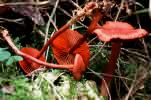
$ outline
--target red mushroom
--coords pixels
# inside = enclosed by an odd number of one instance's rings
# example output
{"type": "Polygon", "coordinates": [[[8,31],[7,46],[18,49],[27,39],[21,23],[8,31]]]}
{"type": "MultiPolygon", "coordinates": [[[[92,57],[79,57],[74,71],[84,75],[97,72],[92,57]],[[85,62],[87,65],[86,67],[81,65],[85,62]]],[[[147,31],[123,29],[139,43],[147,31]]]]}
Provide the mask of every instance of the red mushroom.
{"type": "MultiPolygon", "coordinates": [[[[98,38],[103,41],[107,42],[112,41],[112,49],[111,54],[109,58],[109,61],[105,68],[104,73],[111,74],[111,76],[114,72],[116,66],[116,62],[119,55],[121,46],[122,40],[130,40],[139,38],[143,37],[149,33],[146,30],[142,29],[134,29],[134,27],[129,24],[125,22],[117,22],[119,21],[115,22],[109,21],[107,22],[101,27],[96,28],[93,32],[93,33],[97,34],[98,38]]],[[[106,86],[104,82],[103,81],[100,88],[101,90],[101,95],[106,96],[108,96],[108,94],[106,86]]],[[[108,86],[109,86],[110,82],[112,79],[112,77],[110,77],[104,76],[104,78],[108,86]]]]}
{"type": "MultiPolygon", "coordinates": [[[[77,48],[73,50],[75,51],[69,52],[71,47],[72,48],[78,41],[78,40],[82,38],[83,36],[76,31],[75,31],[68,29],[62,33],[57,37],[56,37],[52,43],[52,48],[54,55],[55,58],[59,64],[74,64],[75,58],[75,57],[78,53],[81,57],[82,58],[78,57],[80,59],[78,60],[83,60],[85,67],[84,65],[82,69],[81,70],[81,66],[76,66],[71,70],[70,70],[73,74],[74,78],[77,80],[79,80],[81,77],[80,78],[79,75],[80,72],[82,77],[82,75],[82,74],[85,70],[88,65],[90,56],[89,48],[86,42],[84,42],[77,47],[77,48]],[[80,71],[73,71],[76,70],[75,69],[80,71]],[[76,76],[77,74],[78,76],[76,76]]],[[[77,60],[76,61],[77,63],[77,60]]]]}
{"type": "MultiPolygon", "coordinates": [[[[38,53],[37,52],[34,56],[34,54],[30,54],[32,56],[33,56],[38,59],[41,58],[41,57],[43,53],[47,48],[50,44],[51,46],[51,44],[55,38],[61,34],[68,28],[69,28],[69,26],[73,24],[77,19],[78,21],[80,17],[85,15],[85,12],[89,12],[90,13],[93,9],[97,8],[97,3],[95,2],[91,2],[89,3],[83,8],[82,12],[78,14],[78,16],[72,19],[66,24],[55,33],[52,38],[49,39],[49,40],[43,47],[40,51],[41,52],[37,51],[38,53]]],[[[24,64],[22,61],[20,64],[23,69],[24,67],[24,72],[26,68],[27,69],[29,70],[25,72],[30,72],[29,69],[30,68],[26,66],[25,68],[25,61],[26,63],[26,64],[30,62],[30,65],[31,63],[32,67],[30,67],[31,72],[33,67],[33,69],[35,69],[39,68],[37,67],[41,65],[37,64],[34,66],[32,64],[31,60],[26,60],[28,59],[24,60],[24,64]],[[34,67],[37,66],[36,68],[34,67]]],[[[75,48],[77,48],[77,46],[82,44],[83,43],[79,44],[80,42],[79,43],[71,48],[69,52],[72,51],[70,52],[74,51],[75,48]]],[[[26,53],[28,54],[27,49],[26,48],[25,52],[24,51],[22,52],[26,53]]],[[[80,41],[86,41],[84,39],[80,41]]],[[[47,64],[48,65],[50,66],[51,65],[47,64]]],[[[63,67],[62,65],[61,69],[63,67]]],[[[33,64],[35,64],[34,62],[33,64]]]]}
{"type": "MultiPolygon", "coordinates": [[[[32,70],[37,68],[41,66],[39,65],[42,65],[46,67],[47,68],[54,68],[65,69],[69,69],[70,71],[74,70],[73,72],[73,74],[77,74],[75,73],[74,72],[74,71],[78,72],[79,68],[82,69],[80,68],[85,68],[83,63],[85,62],[82,60],[80,60],[82,57],[81,56],[76,54],[74,64],[59,65],[51,63],[44,62],[44,58],[43,56],[39,58],[41,59],[36,59],[36,58],[32,56],[36,56],[37,52],[38,54],[39,51],[33,48],[24,48],[20,50],[18,49],[12,41],[10,36],[9,35],[8,31],[5,28],[1,27],[0,28],[0,33],[1,33],[3,37],[9,45],[17,55],[23,56],[25,60],[24,61],[20,63],[22,67],[25,72],[26,73],[28,74],[32,70]],[[77,59],[78,59],[81,61],[77,61],[77,59]],[[30,67],[34,67],[35,68],[30,68],[30,67]],[[34,54],[35,52],[36,54],[34,54]]],[[[74,78],[78,78],[78,76],[80,73],[79,74],[74,78]]],[[[80,51],[81,50],[83,49],[79,49],[79,53],[80,51]]],[[[80,72],[82,72],[81,70],[80,72]]]]}
{"type": "MultiPolygon", "coordinates": [[[[33,71],[39,68],[40,68],[41,65],[34,62],[27,58],[24,58],[24,60],[20,61],[19,62],[20,65],[23,70],[27,75],[33,71]]],[[[39,53],[39,51],[33,48],[22,48],[20,51],[25,53],[33,57],[36,57],[39,53]]],[[[45,57],[44,56],[40,56],[42,57],[38,58],[39,60],[44,61],[45,61],[45,57]]]]}

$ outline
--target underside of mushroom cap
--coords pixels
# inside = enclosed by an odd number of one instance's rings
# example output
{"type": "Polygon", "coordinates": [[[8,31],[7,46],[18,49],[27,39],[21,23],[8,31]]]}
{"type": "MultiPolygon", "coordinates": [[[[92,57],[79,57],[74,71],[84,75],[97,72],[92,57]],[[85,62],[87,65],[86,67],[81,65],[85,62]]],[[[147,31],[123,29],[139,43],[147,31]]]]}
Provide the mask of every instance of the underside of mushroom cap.
{"type": "Polygon", "coordinates": [[[146,30],[142,29],[134,29],[132,26],[125,22],[108,22],[101,27],[97,27],[93,32],[93,33],[97,34],[98,38],[103,41],[108,42],[115,39],[127,40],[138,39],[136,38],[141,38],[148,34],[148,32],[146,30]]]}
{"type": "MultiPolygon", "coordinates": [[[[24,58],[24,60],[20,61],[19,62],[20,66],[26,74],[28,74],[37,69],[41,67],[41,65],[31,61],[30,59],[24,58]]],[[[29,55],[33,57],[36,57],[39,53],[40,52],[36,49],[32,48],[22,48],[20,51],[29,55]]],[[[39,59],[39,60],[44,61],[45,61],[45,57],[43,56],[42,55],[39,59]]]]}
{"type": "Polygon", "coordinates": [[[80,80],[89,63],[90,55],[90,53],[88,45],[85,40],[85,42],[84,42],[76,48],[75,48],[73,52],[69,53],[69,50],[75,45],[76,45],[81,38],[83,38],[83,36],[76,31],[75,31],[68,29],[66,31],[62,33],[54,40],[52,44],[52,48],[54,55],[55,58],[59,64],[67,65],[68,64],[72,64],[75,66],[71,69],[68,70],[72,73],[72,74],[75,80],[80,80]]]}
{"type": "Polygon", "coordinates": [[[55,39],[54,40],[52,43],[52,47],[53,53],[55,58],[59,64],[73,64],[74,62],[75,56],[76,54],[80,54],[82,57],[86,66],[88,65],[90,56],[90,53],[88,45],[86,42],[86,41],[79,46],[71,53],[69,53],[69,51],[78,41],[78,40],[82,38],[83,36],[76,31],[75,31],[68,29],[62,33],[55,39]]]}

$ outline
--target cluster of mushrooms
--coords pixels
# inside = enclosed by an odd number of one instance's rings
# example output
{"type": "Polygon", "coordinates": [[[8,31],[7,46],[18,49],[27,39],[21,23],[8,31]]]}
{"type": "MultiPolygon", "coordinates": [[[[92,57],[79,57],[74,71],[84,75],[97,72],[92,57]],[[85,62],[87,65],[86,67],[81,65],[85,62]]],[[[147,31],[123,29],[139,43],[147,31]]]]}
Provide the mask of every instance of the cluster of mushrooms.
{"type": "MultiPolygon", "coordinates": [[[[107,21],[104,25],[100,26],[98,22],[102,19],[103,15],[100,11],[98,6],[96,2],[90,2],[77,14],[79,15],[75,17],[62,27],[56,32],[54,34],[43,47],[40,51],[34,48],[29,48],[25,47],[20,50],[13,44],[7,30],[3,28],[0,28],[0,32],[1,32],[4,38],[8,43],[15,53],[23,57],[25,59],[21,61],[19,61],[20,66],[27,75],[30,75],[31,72],[39,68],[44,66],[47,68],[52,68],[65,69],[69,70],[72,74],[75,80],[80,80],[85,71],[89,65],[90,53],[89,47],[87,43],[87,37],[91,35],[92,34],[96,34],[99,40],[101,41],[108,42],[112,42],[112,49],[111,54],[109,58],[109,61],[104,68],[104,73],[112,75],[113,74],[116,67],[116,62],[119,55],[121,46],[123,41],[137,39],[141,38],[147,35],[148,33],[146,30],[142,29],[136,29],[132,26],[126,22],[114,21],[107,21]],[[78,32],[74,30],[69,29],[69,27],[83,16],[88,15],[93,11],[94,9],[92,17],[92,21],[89,26],[86,34],[83,35],[78,32]],[[46,50],[48,46],[51,46],[54,56],[55,59],[57,60],[58,64],[55,64],[46,62],[45,57],[43,54],[45,50],[46,50]]],[[[108,94],[106,86],[110,87],[110,83],[113,77],[109,76],[104,76],[104,80],[100,86],[101,94],[102,95],[104,96],[108,96],[108,94]]]]}

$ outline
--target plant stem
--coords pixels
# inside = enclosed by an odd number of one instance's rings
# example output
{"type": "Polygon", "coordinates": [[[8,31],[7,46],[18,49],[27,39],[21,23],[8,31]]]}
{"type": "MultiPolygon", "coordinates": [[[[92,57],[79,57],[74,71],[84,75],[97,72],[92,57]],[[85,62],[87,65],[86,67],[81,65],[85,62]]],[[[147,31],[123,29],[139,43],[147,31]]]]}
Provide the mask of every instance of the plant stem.
{"type": "MultiPolygon", "coordinates": [[[[115,69],[116,67],[116,63],[120,52],[121,46],[121,42],[119,41],[116,41],[112,42],[112,47],[111,54],[109,58],[109,62],[108,63],[105,67],[104,73],[111,75],[114,74],[115,69]]],[[[104,96],[108,96],[108,94],[107,89],[108,88],[113,77],[111,76],[104,76],[104,78],[105,82],[103,80],[100,88],[101,90],[101,95],[104,96]],[[108,86],[107,88],[106,86],[105,84],[109,85],[108,86]]]]}

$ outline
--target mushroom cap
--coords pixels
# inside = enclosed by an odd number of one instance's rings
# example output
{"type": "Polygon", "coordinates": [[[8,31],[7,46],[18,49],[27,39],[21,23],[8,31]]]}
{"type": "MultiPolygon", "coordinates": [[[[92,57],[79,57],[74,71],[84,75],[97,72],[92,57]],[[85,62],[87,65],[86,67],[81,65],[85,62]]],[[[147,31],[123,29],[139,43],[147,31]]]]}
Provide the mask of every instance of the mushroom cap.
{"type": "Polygon", "coordinates": [[[118,22],[107,21],[102,27],[100,26],[96,28],[93,32],[93,33],[97,34],[98,38],[103,41],[108,42],[114,39],[129,40],[140,38],[141,38],[148,34],[148,32],[146,30],[142,29],[134,29],[134,27],[129,24],[125,22],[120,22],[116,21],[118,22]]]}
{"type": "MultiPolygon", "coordinates": [[[[65,65],[68,64],[74,64],[75,60],[76,53],[77,54],[79,54],[82,58],[85,66],[83,66],[83,68],[80,66],[74,66],[77,67],[72,69],[81,69],[81,70],[83,73],[83,69],[85,71],[89,63],[90,55],[90,53],[88,45],[85,40],[85,42],[84,42],[79,46],[71,53],[69,53],[70,48],[72,48],[78,41],[78,40],[82,38],[83,36],[76,31],[75,31],[68,29],[62,33],[55,39],[54,40],[52,43],[52,48],[54,56],[58,63],[61,64],[65,65]],[[78,68],[79,67],[81,68],[78,68]]],[[[68,69],[73,73],[75,72],[73,71],[75,70],[70,69],[72,70],[68,69]]],[[[79,71],[78,71],[80,75],[81,72],[79,71]]],[[[74,77],[75,74],[73,74],[74,77]]],[[[77,79],[76,77],[75,79],[77,79]]]]}
{"type": "MultiPolygon", "coordinates": [[[[28,58],[24,58],[24,60],[20,61],[19,62],[20,66],[23,70],[25,73],[26,74],[28,74],[37,69],[41,67],[42,66],[38,64],[34,62],[33,62],[29,59],[28,58]]],[[[39,53],[40,52],[36,49],[32,48],[28,48],[24,47],[26,48],[22,48],[20,51],[25,53],[33,57],[36,57],[39,53]]],[[[45,57],[43,56],[42,55],[39,59],[39,60],[44,61],[45,61],[45,57]]]]}
{"type": "Polygon", "coordinates": [[[78,47],[74,50],[72,54],[71,53],[69,54],[70,47],[71,49],[78,41],[78,40],[82,38],[83,36],[76,31],[75,31],[68,29],[62,33],[55,39],[54,40],[52,43],[52,47],[53,53],[55,58],[59,64],[73,64],[74,62],[75,56],[76,54],[80,54],[82,57],[84,61],[85,65],[88,65],[90,56],[90,53],[88,45],[86,42],[86,41],[83,43],[78,47]]]}

